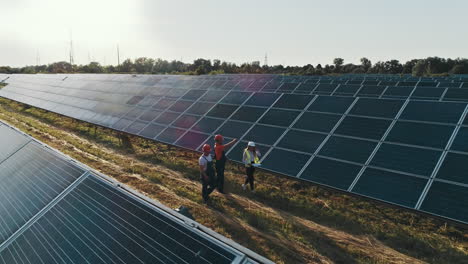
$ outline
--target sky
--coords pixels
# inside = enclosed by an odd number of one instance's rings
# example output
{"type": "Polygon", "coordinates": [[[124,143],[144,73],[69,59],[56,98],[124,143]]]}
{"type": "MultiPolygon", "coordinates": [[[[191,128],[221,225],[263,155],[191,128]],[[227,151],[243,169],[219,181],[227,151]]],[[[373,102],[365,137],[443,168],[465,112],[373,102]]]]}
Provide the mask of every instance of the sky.
{"type": "Polygon", "coordinates": [[[119,48],[121,61],[127,58],[147,57],[190,62],[197,58],[216,59],[238,63],[259,61],[263,64],[266,54],[270,65],[282,64],[287,65],[324,64],[331,63],[335,57],[343,58],[345,62],[358,63],[360,58],[366,57],[373,61],[396,59],[404,62],[410,59],[434,56],[456,58],[468,58],[468,23],[466,19],[468,4],[466,0],[309,0],[238,0],[234,1],[214,0],[36,0],[0,0],[0,65],[19,66],[42,64],[68,60],[71,39],[75,63],[84,65],[93,60],[105,65],[117,64],[117,44],[119,48]]]}

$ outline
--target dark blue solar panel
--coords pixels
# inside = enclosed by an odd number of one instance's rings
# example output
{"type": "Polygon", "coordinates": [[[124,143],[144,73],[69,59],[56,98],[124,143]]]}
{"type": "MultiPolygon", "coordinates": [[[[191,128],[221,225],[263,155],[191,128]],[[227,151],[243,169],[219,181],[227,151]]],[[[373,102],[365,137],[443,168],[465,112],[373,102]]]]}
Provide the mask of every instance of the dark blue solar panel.
{"type": "Polygon", "coordinates": [[[386,100],[378,99],[360,98],[353,107],[349,113],[349,114],[370,116],[388,118],[394,118],[397,114],[403,104],[403,100],[386,100]]]}
{"type": "Polygon", "coordinates": [[[132,134],[139,134],[139,132],[143,130],[148,124],[148,122],[135,121],[123,130],[126,132],[132,134]]]}
{"type": "Polygon", "coordinates": [[[468,89],[450,88],[449,88],[443,97],[445,101],[462,101],[467,102],[468,100],[468,89]]]}
{"type": "Polygon", "coordinates": [[[165,129],[167,127],[160,125],[154,124],[150,124],[144,128],[140,133],[141,136],[152,139],[165,129]]]}
{"type": "Polygon", "coordinates": [[[196,124],[193,126],[192,130],[197,131],[208,133],[212,133],[218,129],[219,127],[223,122],[223,120],[205,117],[205,118],[200,119],[200,121],[196,124]]]}
{"type": "Polygon", "coordinates": [[[254,107],[248,106],[244,106],[239,108],[236,112],[231,118],[231,119],[249,122],[256,122],[260,117],[266,110],[266,108],[254,107]]]}
{"type": "Polygon", "coordinates": [[[348,97],[337,97],[319,96],[310,106],[308,109],[310,111],[329,112],[332,113],[345,113],[354,100],[354,98],[348,97]]]}
{"type": "Polygon", "coordinates": [[[209,90],[202,96],[201,96],[199,100],[201,101],[212,102],[218,102],[221,98],[225,96],[227,92],[225,91],[209,90]]]}
{"type": "Polygon", "coordinates": [[[204,93],[205,95],[206,90],[189,90],[182,98],[182,99],[187,100],[196,100],[202,96],[204,93]]]}
{"type": "Polygon", "coordinates": [[[315,157],[309,165],[302,174],[301,178],[330,186],[341,189],[347,190],[349,186],[357,175],[361,168],[361,166],[341,162],[318,157],[315,157]]]}
{"type": "Polygon", "coordinates": [[[336,89],[338,85],[336,84],[326,84],[320,83],[313,92],[313,93],[322,94],[330,94],[336,89]]]}
{"type": "Polygon", "coordinates": [[[358,96],[368,96],[377,97],[381,95],[385,89],[387,87],[383,86],[368,86],[364,85],[359,91],[357,95],[358,96]]]}
{"type": "Polygon", "coordinates": [[[182,101],[178,101],[172,105],[169,109],[170,111],[179,112],[183,112],[189,108],[193,103],[193,101],[184,101],[180,100],[182,101]]]}
{"type": "Polygon", "coordinates": [[[4,241],[63,191],[85,172],[81,169],[43,149],[42,147],[35,143],[30,143],[19,150],[11,157],[0,164],[0,220],[2,223],[2,228],[0,228],[0,242],[4,241]]]}
{"type": "Polygon", "coordinates": [[[238,92],[232,91],[224,97],[221,101],[221,103],[232,104],[242,104],[250,95],[250,93],[246,92],[238,92]]]}
{"type": "Polygon", "coordinates": [[[172,124],[172,126],[182,128],[188,129],[189,128],[197,122],[199,118],[199,116],[196,116],[187,114],[183,114],[175,120],[172,124]]]}
{"type": "Polygon", "coordinates": [[[368,139],[380,140],[384,134],[391,123],[391,120],[374,119],[361,117],[347,116],[341,123],[335,131],[336,134],[358,137],[368,139]]]}
{"type": "Polygon", "coordinates": [[[233,138],[238,138],[242,137],[249,128],[253,125],[252,123],[248,123],[233,121],[228,121],[216,131],[216,134],[221,134],[221,135],[233,138]]]}
{"type": "Polygon", "coordinates": [[[410,101],[404,110],[400,118],[402,119],[433,122],[448,123],[457,123],[461,116],[465,108],[466,104],[460,103],[433,102],[422,101],[410,101]]]}
{"type": "Polygon", "coordinates": [[[6,126],[0,124],[0,145],[2,146],[2,150],[0,152],[0,162],[5,159],[16,151],[28,142],[30,139],[25,136],[18,133],[12,129],[6,126]]]}
{"type": "Polygon", "coordinates": [[[163,112],[165,113],[160,114],[153,122],[163,125],[167,125],[170,124],[177,119],[180,115],[179,113],[167,112],[163,112]]]}
{"type": "Polygon", "coordinates": [[[268,126],[260,125],[256,125],[245,135],[244,139],[248,141],[252,141],[270,145],[274,144],[279,137],[283,134],[285,129],[284,128],[280,128],[268,126]]]}
{"type": "Polygon", "coordinates": [[[335,90],[334,95],[353,95],[360,89],[361,85],[357,85],[345,84],[347,85],[342,84],[335,90]]]}
{"type": "MultiPolygon", "coordinates": [[[[248,140],[254,140],[268,151],[272,144],[279,143],[263,163],[264,168],[288,174],[302,170],[313,152],[322,147],[309,167],[321,172],[324,176],[308,170],[316,182],[343,189],[349,188],[349,179],[353,179],[356,164],[364,164],[375,150],[376,154],[369,167],[387,168],[400,176],[406,173],[430,176],[437,162],[465,108],[465,103],[435,102],[447,90],[444,100],[465,100],[465,92],[460,88],[439,88],[444,87],[459,87],[461,78],[433,77],[419,78],[404,76],[370,76],[360,75],[332,77],[326,76],[227,75],[211,76],[157,76],[157,82],[150,76],[111,75],[103,79],[111,82],[90,80],[88,76],[72,75],[60,83],[65,87],[54,86],[54,94],[49,94],[53,86],[45,85],[41,76],[24,76],[29,82],[19,83],[26,88],[8,86],[0,91],[1,95],[75,118],[134,134],[196,150],[204,141],[212,143],[213,133],[222,133],[228,138],[240,138],[244,144],[235,149],[240,152],[248,140]],[[279,153],[290,154],[284,151],[290,150],[299,161],[290,168],[281,169],[279,153]],[[387,129],[399,112],[407,95],[412,94],[400,118],[391,129],[387,129]],[[325,164],[336,163],[336,171],[324,171],[325,164]],[[318,94],[346,95],[342,97],[309,95],[313,91],[318,94]],[[251,93],[259,90],[285,92],[285,94],[273,93],[251,93]],[[339,176],[341,168],[349,168],[349,175],[339,176]],[[386,140],[377,152],[375,148],[380,140],[386,140]],[[379,97],[384,90],[387,100],[368,97],[379,97]],[[416,90],[411,84],[418,83],[416,90]],[[352,98],[356,94],[362,98],[352,98]],[[328,135],[336,127],[333,135],[328,135]],[[381,137],[388,131],[386,138],[381,137]],[[293,129],[287,130],[290,125],[293,129]]],[[[468,119],[464,119],[464,124],[455,139],[437,177],[460,182],[464,179],[456,173],[464,169],[462,160],[456,152],[468,152],[465,132],[468,119]]],[[[415,200],[393,201],[388,201],[407,206],[406,202],[415,200]]],[[[241,154],[233,152],[228,155],[240,158],[241,154]]],[[[383,199],[377,196],[369,194],[372,198],[383,199]]]]}
{"type": "Polygon", "coordinates": [[[200,145],[207,140],[209,136],[207,135],[195,132],[189,131],[176,142],[175,144],[179,146],[191,149],[193,149],[197,150],[200,145]]]}
{"type": "Polygon", "coordinates": [[[228,118],[238,107],[239,106],[222,104],[217,104],[208,112],[207,116],[215,117],[220,118],[228,118]]]}
{"type": "Polygon", "coordinates": [[[214,103],[204,102],[199,102],[195,103],[188,109],[186,113],[198,115],[203,115],[209,111],[214,105],[214,103]]]}
{"type": "Polygon", "coordinates": [[[426,179],[390,172],[375,169],[367,168],[361,176],[352,191],[356,193],[393,203],[413,208],[416,204],[422,191],[424,188],[428,180],[426,179]]]}
{"type": "Polygon", "coordinates": [[[268,107],[272,105],[277,99],[280,95],[281,94],[269,93],[256,93],[250,97],[245,104],[247,105],[264,107],[268,107]]]}
{"type": "Polygon", "coordinates": [[[263,165],[267,168],[275,171],[281,173],[292,176],[296,176],[309,159],[311,155],[302,154],[285,150],[279,149],[273,149],[263,162],[263,165]]]}
{"type": "Polygon", "coordinates": [[[416,174],[426,176],[430,176],[434,169],[441,155],[442,151],[431,150],[397,145],[393,145],[384,143],[380,147],[370,163],[371,165],[398,171],[416,174]]]}
{"type": "Polygon", "coordinates": [[[369,141],[335,136],[331,136],[322,148],[318,154],[321,155],[330,157],[364,164],[367,160],[375,148],[377,144],[376,142],[369,141]]]}
{"type": "Polygon", "coordinates": [[[417,98],[426,99],[433,99],[438,100],[442,95],[445,91],[445,89],[443,88],[416,88],[411,97],[412,98],[419,99],[417,98]]]}
{"type": "Polygon", "coordinates": [[[450,218],[455,219],[461,221],[468,222],[468,206],[466,206],[468,203],[468,187],[464,187],[436,181],[432,185],[428,192],[426,197],[421,206],[421,210],[441,216],[450,218]]]}
{"type": "Polygon", "coordinates": [[[161,133],[156,137],[157,140],[171,144],[175,142],[178,138],[184,134],[185,130],[177,128],[173,128],[169,127],[170,128],[167,128],[161,133]]]}
{"type": "Polygon", "coordinates": [[[315,96],[304,95],[284,94],[283,94],[279,100],[275,103],[273,107],[280,108],[284,108],[301,110],[305,108],[310,102],[314,97],[315,96]]]}
{"type": "Polygon", "coordinates": [[[295,130],[289,130],[286,134],[281,140],[278,144],[278,147],[286,148],[299,151],[313,153],[326,137],[324,134],[320,134],[312,132],[308,132],[295,130]]]}
{"type": "Polygon", "coordinates": [[[300,113],[299,111],[286,110],[274,109],[270,109],[259,121],[259,123],[267,124],[271,125],[282,126],[287,127],[291,125],[292,123],[300,113]]]}
{"type": "Polygon", "coordinates": [[[448,153],[441,166],[436,177],[440,179],[456,182],[464,184],[468,184],[468,178],[467,174],[468,168],[468,155],[462,154],[452,153],[448,153]]]}
{"type": "Polygon", "coordinates": [[[407,98],[411,93],[414,88],[415,87],[390,87],[392,86],[388,87],[387,88],[383,94],[382,97],[391,98],[407,98]]]}
{"type": "Polygon", "coordinates": [[[151,110],[151,109],[146,111],[138,118],[141,120],[150,122],[152,121],[159,116],[162,112],[157,110],[151,110]]]}
{"type": "Polygon", "coordinates": [[[4,250],[0,254],[2,260],[8,263],[19,263],[30,260],[40,260],[44,263],[53,263],[59,260],[69,263],[180,263],[231,263],[236,255],[201,236],[162,213],[154,210],[147,205],[115,189],[110,185],[92,177],[85,180],[55,206],[23,233],[4,250]],[[12,254],[16,249],[20,247],[22,251],[12,254]]]}
{"type": "Polygon", "coordinates": [[[421,123],[402,121],[397,121],[394,126],[388,135],[385,141],[415,145],[419,145],[424,146],[445,149],[446,145],[454,130],[456,126],[444,125],[440,125],[421,123]]]}
{"type": "Polygon", "coordinates": [[[333,114],[319,113],[309,112],[305,112],[298,120],[293,127],[298,129],[302,129],[315,131],[328,133],[332,130],[341,117],[341,115],[333,114]]]}

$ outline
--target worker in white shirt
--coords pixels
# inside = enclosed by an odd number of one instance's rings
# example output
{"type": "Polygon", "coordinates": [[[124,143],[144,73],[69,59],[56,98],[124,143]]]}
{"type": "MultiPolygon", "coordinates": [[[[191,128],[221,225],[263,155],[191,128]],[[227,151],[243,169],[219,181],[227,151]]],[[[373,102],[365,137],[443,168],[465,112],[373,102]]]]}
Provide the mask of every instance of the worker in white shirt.
{"type": "Polygon", "coordinates": [[[255,167],[260,164],[259,159],[261,155],[261,153],[257,150],[254,142],[250,141],[247,146],[248,147],[244,149],[243,156],[243,163],[245,164],[246,172],[245,183],[241,185],[244,191],[248,185],[246,184],[250,184],[250,188],[253,193],[254,189],[254,177],[255,167]]]}
{"type": "Polygon", "coordinates": [[[200,177],[202,185],[202,196],[205,203],[207,203],[209,199],[209,196],[213,191],[216,188],[215,171],[213,167],[213,161],[212,157],[210,153],[211,149],[210,145],[204,144],[202,148],[203,153],[199,159],[199,163],[200,177]]]}

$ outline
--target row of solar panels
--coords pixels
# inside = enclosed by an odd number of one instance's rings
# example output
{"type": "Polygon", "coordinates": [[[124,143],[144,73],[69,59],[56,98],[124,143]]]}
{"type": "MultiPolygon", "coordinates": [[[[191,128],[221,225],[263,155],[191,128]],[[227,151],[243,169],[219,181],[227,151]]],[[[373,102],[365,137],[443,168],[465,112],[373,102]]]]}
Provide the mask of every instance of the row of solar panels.
{"type": "Polygon", "coordinates": [[[399,77],[395,76],[387,77],[371,77],[361,78],[345,76],[295,76],[273,75],[213,75],[197,76],[175,75],[145,75],[95,74],[63,74],[59,75],[43,74],[36,75],[20,74],[8,75],[4,74],[0,74],[0,80],[8,78],[13,81],[20,80],[36,79],[40,77],[49,81],[53,79],[60,80],[68,79],[78,82],[94,81],[111,82],[123,82],[136,83],[148,85],[154,85],[157,83],[171,83],[180,89],[183,86],[192,88],[203,83],[203,87],[207,88],[211,85],[215,88],[225,85],[228,87],[239,83],[244,86],[256,81],[255,87],[263,83],[287,83],[291,85],[303,83],[341,84],[356,85],[402,86],[439,87],[462,87],[468,83],[468,77],[447,77],[429,78],[399,77]]]}
{"type": "Polygon", "coordinates": [[[223,237],[165,207],[137,194],[126,187],[121,187],[108,178],[63,155],[0,121],[0,143],[2,150],[0,154],[0,263],[256,263],[250,256],[261,262],[269,261],[223,237]]]}
{"type": "Polygon", "coordinates": [[[279,93],[251,93],[190,89],[160,89],[156,87],[139,88],[122,86],[118,88],[119,94],[105,93],[99,98],[85,96],[87,100],[79,97],[91,91],[65,87],[52,87],[41,92],[31,87],[26,89],[11,84],[0,90],[0,96],[92,123],[189,149],[197,150],[205,143],[213,143],[213,135],[219,133],[229,138],[239,138],[240,142],[227,154],[232,160],[240,160],[243,148],[249,140],[256,141],[263,153],[263,167],[268,170],[406,207],[468,223],[468,178],[464,175],[468,162],[468,124],[466,103],[349,97],[298,95],[279,93]],[[156,97],[151,89],[158,91],[156,97]]]}
{"type": "Polygon", "coordinates": [[[313,76],[293,76],[271,75],[218,75],[196,76],[174,75],[123,75],[113,74],[109,75],[103,74],[64,74],[60,75],[44,74],[34,75],[28,74],[0,75],[0,81],[4,79],[8,78],[10,82],[19,81],[27,81],[31,79],[37,81],[38,77],[49,83],[53,80],[59,81],[68,79],[70,83],[75,82],[77,87],[82,86],[89,81],[111,82],[115,85],[117,83],[138,84],[152,86],[162,86],[176,88],[191,88],[204,87],[204,89],[235,89],[239,90],[264,88],[270,90],[277,88],[284,83],[283,89],[290,90],[302,84],[304,87],[316,84],[351,85],[413,87],[434,87],[445,88],[449,87],[460,88],[466,88],[468,84],[468,78],[463,77],[425,78],[403,78],[399,77],[385,78],[372,78],[360,79],[352,78],[323,76],[319,77],[313,76]]]}
{"type": "MultiPolygon", "coordinates": [[[[208,89],[213,96],[221,96],[228,92],[233,95],[229,97],[242,97],[254,92],[275,93],[288,93],[302,95],[328,95],[358,97],[407,99],[405,98],[438,101],[457,101],[468,102],[468,89],[453,88],[427,87],[385,86],[330,84],[302,84],[290,86],[286,83],[277,83],[273,86],[269,85],[255,87],[253,83],[248,85],[245,89],[240,86],[234,86],[229,90],[225,89],[208,89]]],[[[162,87],[147,86],[140,84],[136,84],[90,81],[83,83],[72,82],[68,80],[63,81],[59,80],[52,82],[48,82],[46,78],[36,82],[35,80],[25,81],[9,81],[9,84],[19,88],[30,90],[33,92],[37,91],[60,95],[66,94],[66,95],[84,99],[104,101],[112,101],[118,96],[126,96],[133,95],[135,100],[149,95],[156,96],[170,96],[177,97],[186,93],[188,89],[192,90],[191,93],[204,93],[206,89],[204,87],[188,88],[174,88],[174,85],[162,87]]]]}

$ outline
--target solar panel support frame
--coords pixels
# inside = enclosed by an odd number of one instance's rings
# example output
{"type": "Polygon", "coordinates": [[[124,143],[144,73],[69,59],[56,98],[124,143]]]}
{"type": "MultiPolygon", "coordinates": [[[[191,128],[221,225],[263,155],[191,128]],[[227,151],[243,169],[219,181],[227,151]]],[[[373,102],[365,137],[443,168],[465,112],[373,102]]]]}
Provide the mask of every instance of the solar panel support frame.
{"type": "MultiPolygon", "coordinates": [[[[0,165],[14,155],[19,151],[29,144],[29,143],[33,141],[30,139],[26,142],[20,147],[6,157],[2,160],[0,160],[0,165]]],[[[12,128],[10,127],[9,127],[10,129],[12,128]]]]}
{"type": "Polygon", "coordinates": [[[311,104],[318,98],[318,95],[315,95],[312,99],[303,109],[296,117],[293,121],[285,130],[280,137],[276,140],[272,146],[263,156],[260,161],[261,164],[265,159],[279,143],[284,137],[292,128],[294,125],[306,111],[311,104]]]}
{"type": "Polygon", "coordinates": [[[173,217],[190,228],[197,230],[200,232],[208,234],[208,239],[212,240],[216,239],[226,244],[218,245],[232,252],[232,247],[244,255],[241,257],[237,257],[232,263],[242,263],[247,259],[254,258],[255,261],[260,261],[260,263],[273,264],[274,262],[246,248],[234,241],[222,236],[214,231],[183,215],[168,207],[156,200],[150,198],[135,190],[127,185],[97,171],[90,172],[105,181],[106,181],[122,192],[127,192],[131,194],[131,199],[139,198],[144,204],[161,211],[173,217]],[[229,248],[225,245],[231,246],[229,248]],[[245,251],[248,255],[244,253],[245,251]]]}
{"type": "Polygon", "coordinates": [[[406,107],[410,101],[410,99],[409,99],[411,95],[414,91],[414,88],[413,90],[404,103],[397,114],[394,118],[382,137],[381,138],[375,147],[373,151],[366,161],[364,165],[358,173],[356,177],[351,184],[348,189],[348,192],[352,192],[352,191],[354,187],[357,183],[367,167],[368,167],[370,163],[378,151],[386,138],[394,126],[406,107]]]}
{"type": "Polygon", "coordinates": [[[468,105],[467,105],[464,110],[450,138],[438,161],[438,162],[429,178],[429,179],[423,191],[416,204],[415,209],[419,210],[427,195],[442,164],[457,134],[468,112],[468,105]]]}
{"type": "Polygon", "coordinates": [[[7,123],[0,120],[0,125],[4,125],[18,133],[27,136],[29,140],[22,148],[32,142],[37,143],[46,150],[49,151],[63,159],[74,163],[74,165],[80,168],[84,171],[79,177],[48,204],[37,213],[6,240],[0,244],[0,252],[13,242],[19,236],[25,231],[72,191],[82,182],[89,177],[98,177],[101,181],[106,181],[122,192],[127,192],[131,194],[130,198],[143,201],[151,207],[168,214],[192,228],[198,230],[197,232],[205,233],[204,237],[213,241],[219,240],[217,245],[230,251],[238,251],[242,256],[236,258],[232,263],[260,263],[273,264],[274,262],[233,241],[198,223],[176,212],[170,208],[138,192],[125,184],[121,183],[116,180],[93,169],[66,155],[16,128],[7,123]]]}
{"type": "Polygon", "coordinates": [[[313,154],[309,159],[304,165],[302,169],[300,170],[296,176],[296,178],[300,178],[309,165],[318,154],[323,147],[328,141],[335,131],[346,117],[347,115],[351,110],[357,102],[360,99],[356,97],[345,112],[342,115],[338,121],[319,146],[317,148],[313,154]]]}
{"type": "MultiPolygon", "coordinates": [[[[266,115],[273,106],[274,105],[278,102],[283,95],[284,94],[280,94],[280,95],[264,112],[253,124],[249,129],[245,131],[241,138],[238,139],[238,142],[241,142],[245,137],[255,126],[259,124],[258,122],[266,115]]],[[[229,155],[233,148],[231,147],[226,153],[226,155],[229,155]]]]}
{"type": "Polygon", "coordinates": [[[62,200],[62,199],[91,174],[92,173],[88,170],[81,175],[70,185],[66,188],[43,208],[32,217],[6,240],[0,244],[0,252],[4,250],[9,245],[13,242],[23,233],[27,230],[38,220],[44,215],[53,207],[62,200]]]}

